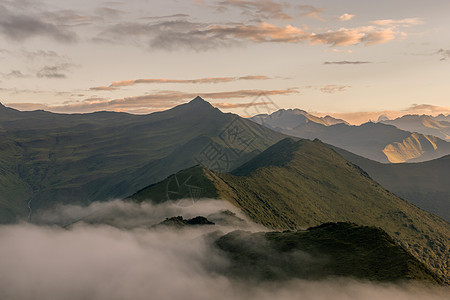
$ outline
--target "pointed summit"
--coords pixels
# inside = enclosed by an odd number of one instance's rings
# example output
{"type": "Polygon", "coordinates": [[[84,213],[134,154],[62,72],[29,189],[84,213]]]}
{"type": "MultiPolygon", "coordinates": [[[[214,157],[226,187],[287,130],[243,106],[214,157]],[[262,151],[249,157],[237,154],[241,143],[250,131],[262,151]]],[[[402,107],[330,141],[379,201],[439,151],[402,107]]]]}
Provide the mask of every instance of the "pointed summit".
{"type": "Polygon", "coordinates": [[[184,105],[190,109],[195,108],[193,109],[200,110],[210,110],[215,108],[209,103],[210,102],[204,100],[202,97],[198,96],[192,100],[184,105]]]}
{"type": "Polygon", "coordinates": [[[209,102],[204,100],[202,97],[198,96],[194,98],[194,99],[189,102],[188,101],[188,105],[200,106],[207,107],[212,107],[212,106],[209,102]]]}
{"type": "Polygon", "coordinates": [[[192,100],[191,101],[192,103],[201,102],[208,102],[206,101],[202,98],[203,97],[197,96],[192,100]]]}

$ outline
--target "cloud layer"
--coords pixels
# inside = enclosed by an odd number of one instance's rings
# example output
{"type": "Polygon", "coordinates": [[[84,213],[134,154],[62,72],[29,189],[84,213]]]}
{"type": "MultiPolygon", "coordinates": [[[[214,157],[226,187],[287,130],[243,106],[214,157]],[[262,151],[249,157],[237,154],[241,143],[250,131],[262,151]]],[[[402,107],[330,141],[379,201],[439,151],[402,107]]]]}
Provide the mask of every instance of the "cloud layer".
{"type": "Polygon", "coordinates": [[[248,75],[250,76],[232,77],[212,77],[193,79],[142,79],[130,80],[114,81],[108,86],[93,87],[91,90],[115,90],[120,87],[131,86],[138,84],[164,84],[169,83],[184,84],[212,84],[232,82],[236,81],[245,80],[267,80],[271,78],[263,75],[248,75]]]}
{"type": "MultiPolygon", "coordinates": [[[[315,32],[290,25],[283,26],[260,21],[255,23],[238,23],[222,24],[196,23],[185,20],[172,20],[149,23],[119,23],[103,31],[95,40],[113,43],[132,43],[146,47],[157,49],[175,50],[181,47],[202,51],[208,50],[220,47],[227,47],[245,43],[297,43],[324,44],[332,46],[351,46],[361,44],[368,46],[386,43],[393,40],[398,36],[404,36],[404,34],[396,28],[414,25],[413,20],[381,20],[372,22],[372,25],[349,28],[342,27],[337,30],[330,29],[322,32],[315,32]]],[[[311,10],[308,15],[312,14],[318,16],[316,10],[311,10]]]]}
{"type": "Polygon", "coordinates": [[[17,13],[0,4],[0,34],[1,34],[11,40],[20,42],[33,37],[45,37],[63,43],[71,43],[77,41],[77,36],[73,31],[69,31],[66,27],[50,22],[46,21],[45,18],[37,14],[25,14],[17,13]]]}
{"type": "MultiPolygon", "coordinates": [[[[415,300],[443,299],[448,291],[444,288],[428,287],[411,284],[396,285],[361,282],[350,279],[338,279],[319,281],[308,281],[294,280],[282,282],[269,282],[237,281],[221,274],[220,270],[228,265],[228,260],[212,245],[215,227],[204,227],[180,230],[164,228],[154,229],[146,227],[147,223],[134,224],[139,226],[126,229],[121,222],[127,219],[129,226],[134,217],[141,222],[146,214],[153,220],[170,217],[173,212],[170,204],[166,207],[156,207],[156,212],[150,205],[141,207],[142,211],[130,204],[116,202],[97,205],[105,214],[103,219],[109,221],[109,225],[78,223],[66,229],[57,226],[21,224],[0,226],[0,257],[5,258],[0,261],[0,299],[65,299],[69,300],[82,299],[104,300],[127,299],[211,299],[226,300],[313,299],[323,299],[350,300],[357,299],[380,300],[384,299],[415,300]]],[[[192,212],[207,213],[231,205],[217,200],[207,204],[207,208],[191,208],[192,212]]],[[[89,208],[59,207],[59,217],[89,212],[89,208]]]]}

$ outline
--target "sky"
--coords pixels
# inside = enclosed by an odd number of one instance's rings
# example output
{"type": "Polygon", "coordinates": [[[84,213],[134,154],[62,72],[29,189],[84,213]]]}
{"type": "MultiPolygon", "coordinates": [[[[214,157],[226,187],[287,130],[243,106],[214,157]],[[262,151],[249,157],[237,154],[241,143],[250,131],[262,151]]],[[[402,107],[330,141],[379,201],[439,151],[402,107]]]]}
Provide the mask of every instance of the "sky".
{"type": "Polygon", "coordinates": [[[450,73],[450,0],[421,1],[417,0],[340,0],[279,1],[275,0],[171,0],[161,1],[139,0],[119,1],[79,0],[0,0],[0,103],[21,110],[41,109],[65,113],[81,113],[105,110],[143,114],[164,110],[188,101],[199,95],[223,111],[248,116],[260,113],[270,113],[281,108],[299,108],[320,116],[330,114],[357,124],[376,118],[382,113],[391,118],[405,114],[450,114],[450,87],[448,80],[450,73]]]}

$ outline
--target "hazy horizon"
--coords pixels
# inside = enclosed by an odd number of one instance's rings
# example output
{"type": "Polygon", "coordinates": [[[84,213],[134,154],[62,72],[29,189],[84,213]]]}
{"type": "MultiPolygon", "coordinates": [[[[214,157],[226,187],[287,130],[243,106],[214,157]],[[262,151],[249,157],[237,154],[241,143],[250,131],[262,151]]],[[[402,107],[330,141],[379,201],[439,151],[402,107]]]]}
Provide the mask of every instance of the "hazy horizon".
{"type": "Polygon", "coordinates": [[[249,116],[244,108],[264,109],[253,102],[263,92],[276,105],[264,112],[270,113],[279,108],[299,108],[320,116],[329,114],[355,124],[363,123],[382,114],[392,118],[407,114],[449,114],[447,75],[450,61],[450,38],[445,34],[450,24],[447,14],[450,8],[449,1],[439,0],[430,5],[421,1],[379,1],[375,3],[347,0],[338,2],[321,0],[305,2],[265,0],[261,1],[227,0],[152,1],[136,0],[124,2],[33,0],[0,0],[0,61],[3,67],[0,73],[0,99],[5,105],[22,110],[42,109],[55,112],[78,113],[108,110],[142,114],[168,109],[200,95],[224,111],[249,116]]]}

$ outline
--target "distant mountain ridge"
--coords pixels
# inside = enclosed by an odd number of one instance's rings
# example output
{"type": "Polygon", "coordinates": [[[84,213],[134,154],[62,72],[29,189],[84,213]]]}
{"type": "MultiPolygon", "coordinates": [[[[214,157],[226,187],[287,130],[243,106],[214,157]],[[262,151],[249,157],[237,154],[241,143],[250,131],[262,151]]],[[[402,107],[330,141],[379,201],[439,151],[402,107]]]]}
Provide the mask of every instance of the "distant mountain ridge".
{"type": "Polygon", "coordinates": [[[305,116],[306,112],[299,110],[280,110],[270,115],[258,115],[249,119],[257,123],[291,136],[302,138],[313,139],[318,138],[325,142],[344,149],[351,152],[382,163],[389,163],[418,162],[425,161],[441,157],[450,154],[450,143],[434,136],[411,132],[399,129],[392,125],[381,123],[368,122],[359,126],[352,126],[344,121],[335,119],[334,123],[333,122],[325,123],[324,119],[319,119],[305,116]]]}
{"type": "Polygon", "coordinates": [[[339,119],[334,118],[328,115],[324,117],[318,117],[311,114],[303,110],[297,109],[281,109],[271,114],[260,114],[249,118],[259,124],[264,124],[265,126],[273,129],[294,128],[302,124],[306,124],[312,122],[326,126],[334,125],[343,123],[349,125],[346,121],[339,119]]]}
{"type": "Polygon", "coordinates": [[[427,115],[406,115],[396,119],[392,120],[381,120],[380,123],[386,124],[393,125],[400,129],[419,133],[426,135],[432,135],[445,140],[450,141],[450,115],[445,117],[442,113],[441,115],[435,117],[427,115]]]}

